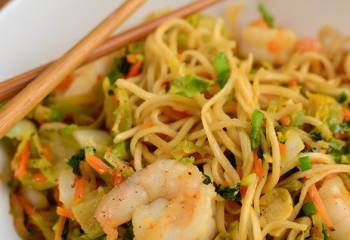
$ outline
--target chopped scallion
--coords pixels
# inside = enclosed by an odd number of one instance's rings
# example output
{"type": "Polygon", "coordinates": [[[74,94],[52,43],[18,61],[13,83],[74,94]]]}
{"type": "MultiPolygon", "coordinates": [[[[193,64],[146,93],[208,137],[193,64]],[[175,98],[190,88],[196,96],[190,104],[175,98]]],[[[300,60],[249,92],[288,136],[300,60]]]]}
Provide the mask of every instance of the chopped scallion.
{"type": "Polygon", "coordinates": [[[261,143],[261,139],[260,132],[263,122],[264,118],[264,114],[260,111],[259,110],[255,110],[252,115],[251,125],[250,138],[253,150],[254,149],[256,149],[261,143]]]}
{"type": "Polygon", "coordinates": [[[275,27],[274,19],[263,3],[259,3],[258,5],[258,9],[261,15],[261,16],[267,24],[271,27],[275,27]]]}
{"type": "Polygon", "coordinates": [[[299,166],[302,171],[304,171],[308,170],[312,168],[312,164],[309,156],[305,156],[300,158],[299,159],[299,166]]]}
{"type": "Polygon", "coordinates": [[[306,216],[308,216],[312,215],[316,213],[316,208],[313,202],[309,201],[305,203],[302,208],[303,212],[306,216]]]}

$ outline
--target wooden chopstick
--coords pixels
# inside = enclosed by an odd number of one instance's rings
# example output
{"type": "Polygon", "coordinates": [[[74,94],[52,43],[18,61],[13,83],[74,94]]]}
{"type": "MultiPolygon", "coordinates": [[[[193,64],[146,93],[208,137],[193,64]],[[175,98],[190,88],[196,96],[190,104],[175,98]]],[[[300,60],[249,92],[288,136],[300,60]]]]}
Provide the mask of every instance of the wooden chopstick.
{"type": "MultiPolygon", "coordinates": [[[[172,18],[177,17],[183,17],[206,8],[224,0],[198,0],[175,10],[162,16],[150,21],[139,25],[126,31],[116,35],[110,38],[89,55],[89,57],[82,63],[87,63],[112,52],[125,45],[140,39],[144,37],[152,31],[158,26],[165,21],[172,18]]],[[[38,67],[14,77],[0,83],[0,102],[1,102],[10,98],[13,96],[23,88],[31,81],[47,68],[51,63],[49,63],[42,66],[38,67]]]]}
{"type": "Polygon", "coordinates": [[[29,84],[10,101],[0,110],[0,137],[4,136],[16,123],[24,117],[68,75],[77,67],[101,44],[137,9],[144,3],[144,0],[126,0],[123,4],[104,20],[91,32],[70,50],[59,59],[48,67],[42,74],[29,84]]]}

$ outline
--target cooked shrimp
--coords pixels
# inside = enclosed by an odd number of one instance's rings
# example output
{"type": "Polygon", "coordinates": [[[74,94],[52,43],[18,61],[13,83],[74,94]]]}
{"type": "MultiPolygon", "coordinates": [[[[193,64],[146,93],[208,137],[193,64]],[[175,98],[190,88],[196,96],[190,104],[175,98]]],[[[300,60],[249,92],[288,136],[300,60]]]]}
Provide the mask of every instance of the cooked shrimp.
{"type": "Polygon", "coordinates": [[[320,195],[326,207],[328,213],[333,223],[334,227],[334,231],[330,231],[331,239],[336,240],[342,240],[349,239],[350,233],[350,195],[343,182],[340,177],[334,176],[325,180],[319,190],[320,195]]]}
{"type": "Polygon", "coordinates": [[[243,29],[241,38],[240,47],[240,53],[244,56],[248,56],[249,53],[252,53],[257,61],[264,62],[264,61],[271,62],[279,64],[285,63],[290,57],[293,51],[296,40],[295,34],[291,31],[286,29],[280,28],[270,28],[262,26],[250,25],[243,29]]]}
{"type": "Polygon", "coordinates": [[[200,171],[194,165],[185,165],[173,160],[160,160],[137,172],[118,187],[110,191],[103,199],[100,203],[95,213],[95,217],[99,222],[110,239],[116,238],[117,234],[116,227],[131,220],[133,224],[135,239],[151,239],[153,240],[162,239],[166,240],[171,239],[192,240],[199,239],[211,239],[215,233],[215,222],[213,217],[214,211],[214,201],[215,193],[213,185],[206,185],[202,183],[203,177],[200,171]]]}

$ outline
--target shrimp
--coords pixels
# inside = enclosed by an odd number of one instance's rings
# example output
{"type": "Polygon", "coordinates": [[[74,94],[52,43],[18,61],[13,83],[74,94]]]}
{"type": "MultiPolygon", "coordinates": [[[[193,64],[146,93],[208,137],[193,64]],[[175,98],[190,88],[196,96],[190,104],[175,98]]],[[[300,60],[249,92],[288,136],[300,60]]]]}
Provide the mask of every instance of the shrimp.
{"type": "Polygon", "coordinates": [[[257,61],[262,62],[266,61],[281,64],[285,63],[291,56],[296,42],[296,35],[291,31],[286,29],[280,28],[269,28],[265,26],[250,25],[243,29],[241,38],[240,53],[244,56],[248,56],[249,53],[252,53],[257,61]]]}
{"type": "Polygon", "coordinates": [[[343,182],[339,176],[333,176],[335,177],[328,178],[324,181],[319,191],[320,196],[324,203],[326,207],[328,213],[333,223],[334,231],[330,231],[331,239],[336,240],[344,240],[349,238],[350,232],[350,195],[343,182]]]}
{"type": "Polygon", "coordinates": [[[95,215],[96,218],[103,228],[109,239],[115,239],[118,235],[116,227],[131,220],[133,225],[135,239],[150,239],[154,240],[161,239],[168,240],[172,239],[191,240],[199,239],[203,240],[208,239],[212,239],[216,231],[214,216],[214,199],[216,195],[213,185],[204,185],[202,173],[193,165],[185,165],[173,160],[159,160],[136,173],[116,188],[112,189],[102,200],[96,210],[95,215]]]}

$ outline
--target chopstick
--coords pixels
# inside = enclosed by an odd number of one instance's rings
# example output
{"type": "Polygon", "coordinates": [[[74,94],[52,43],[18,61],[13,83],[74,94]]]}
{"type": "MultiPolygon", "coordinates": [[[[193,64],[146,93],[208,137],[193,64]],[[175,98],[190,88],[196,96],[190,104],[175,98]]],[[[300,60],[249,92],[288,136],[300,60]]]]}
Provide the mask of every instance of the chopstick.
{"type": "MultiPolygon", "coordinates": [[[[83,63],[86,63],[95,60],[100,57],[110,53],[127,44],[138,40],[144,37],[152,31],[158,26],[165,21],[172,18],[178,17],[182,17],[186,16],[220,2],[224,0],[198,0],[191,3],[166,14],[145,23],[139,25],[126,31],[111,37],[94,51],[89,56],[83,63]]],[[[52,62],[38,67],[26,72],[0,83],[0,102],[8,99],[15,95],[19,91],[23,88],[31,81],[48,67],[52,62]]]]}
{"type": "Polygon", "coordinates": [[[85,60],[92,52],[97,47],[101,44],[134,12],[144,3],[144,0],[127,0],[106,18],[92,31],[70,50],[55,62],[48,67],[43,73],[29,84],[10,101],[0,110],[0,137],[4,136],[16,123],[24,117],[58,85],[62,80],[85,60]]]}

